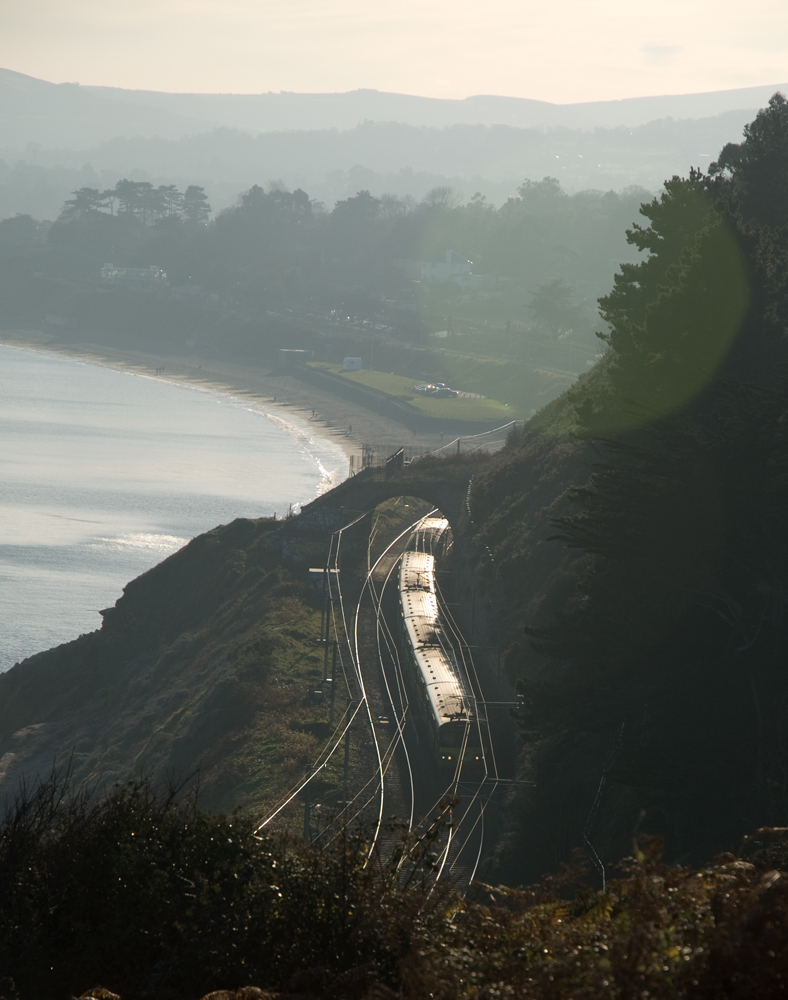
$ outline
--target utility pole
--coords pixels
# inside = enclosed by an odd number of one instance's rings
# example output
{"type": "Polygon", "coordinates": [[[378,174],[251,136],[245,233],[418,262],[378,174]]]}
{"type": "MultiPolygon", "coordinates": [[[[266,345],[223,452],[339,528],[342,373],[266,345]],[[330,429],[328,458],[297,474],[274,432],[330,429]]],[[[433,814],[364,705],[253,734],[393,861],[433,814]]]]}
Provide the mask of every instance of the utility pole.
{"type": "MultiPolygon", "coordinates": [[[[328,665],[328,657],[329,641],[328,636],[329,632],[328,621],[326,623],[326,632],[324,642],[324,665],[323,680],[325,681],[327,677],[328,665]]],[[[336,642],[334,642],[334,646],[336,646],[336,642]]]]}
{"type": "Polygon", "coordinates": [[[320,642],[324,641],[324,632],[327,615],[326,613],[327,609],[327,572],[324,567],[323,576],[323,600],[321,608],[320,642]]]}
{"type": "Polygon", "coordinates": [[[333,644],[332,665],[331,678],[330,682],[331,686],[330,693],[330,701],[329,724],[333,726],[335,699],[336,677],[337,645],[336,640],[333,644]]]}
{"type": "MultiPolygon", "coordinates": [[[[304,815],[303,838],[307,843],[311,843],[310,796],[310,790],[311,786],[308,781],[304,788],[304,815]]],[[[310,765],[305,768],[305,773],[307,777],[311,777],[312,769],[310,765]]]]}

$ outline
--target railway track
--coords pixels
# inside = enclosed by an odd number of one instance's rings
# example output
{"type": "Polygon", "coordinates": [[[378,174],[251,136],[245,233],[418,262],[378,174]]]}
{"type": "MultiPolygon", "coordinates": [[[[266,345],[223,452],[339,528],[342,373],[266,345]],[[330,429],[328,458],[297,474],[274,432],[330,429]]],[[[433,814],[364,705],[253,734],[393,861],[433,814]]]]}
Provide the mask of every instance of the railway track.
{"type": "MultiPolygon", "coordinates": [[[[333,829],[322,832],[319,843],[330,843],[340,829],[365,819],[372,829],[369,857],[390,855],[400,844],[385,828],[386,815],[398,815],[415,845],[439,815],[439,838],[435,845],[434,882],[444,881],[464,892],[474,879],[485,847],[485,810],[497,784],[498,773],[493,736],[486,713],[473,712],[484,755],[483,773],[475,776],[464,773],[461,758],[451,775],[437,773],[409,678],[396,641],[396,568],[400,550],[423,518],[409,526],[373,560],[374,526],[369,536],[365,577],[351,586],[337,573],[327,572],[328,606],[340,673],[349,695],[348,705],[309,774],[293,786],[257,828],[262,829],[296,798],[342,748],[349,730],[364,746],[367,768],[338,815],[333,829]]],[[[475,701],[483,702],[483,689],[471,652],[441,594],[441,613],[456,660],[475,701]]],[[[332,535],[325,569],[339,570],[344,534],[361,520],[362,515],[332,535]]],[[[400,867],[412,859],[414,848],[400,855],[400,867]]]]}

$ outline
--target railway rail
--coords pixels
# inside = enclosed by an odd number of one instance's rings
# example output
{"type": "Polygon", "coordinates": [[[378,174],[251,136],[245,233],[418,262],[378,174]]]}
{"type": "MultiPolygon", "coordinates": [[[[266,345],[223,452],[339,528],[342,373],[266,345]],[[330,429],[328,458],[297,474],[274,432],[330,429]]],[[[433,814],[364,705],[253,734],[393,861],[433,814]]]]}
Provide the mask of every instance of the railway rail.
{"type": "MultiPolygon", "coordinates": [[[[323,833],[319,842],[328,844],[345,827],[364,817],[372,822],[370,858],[384,847],[384,820],[387,787],[395,760],[400,796],[405,795],[406,828],[416,842],[431,820],[418,821],[416,817],[440,815],[448,819],[434,864],[435,885],[442,877],[458,888],[467,888],[474,879],[485,848],[485,809],[499,782],[493,735],[484,705],[482,683],[471,652],[436,582],[435,589],[441,623],[441,649],[455,665],[469,701],[468,723],[464,728],[462,746],[449,776],[425,768],[424,726],[411,696],[415,682],[402,658],[396,636],[399,627],[392,619],[399,603],[391,597],[398,577],[396,551],[416,536],[415,545],[424,545],[424,531],[419,538],[419,525],[436,514],[436,510],[409,525],[373,560],[374,525],[368,538],[366,571],[357,599],[346,599],[338,571],[345,534],[366,515],[360,515],[332,535],[326,562],[329,618],[341,673],[349,696],[348,704],[316,761],[304,778],[294,784],[256,828],[259,832],[294,801],[340,751],[349,731],[363,722],[371,743],[371,768],[366,781],[345,802],[333,826],[323,833]],[[473,741],[483,748],[481,773],[469,775],[462,763],[472,723],[477,729],[473,741]],[[369,608],[374,616],[375,657],[363,655],[359,624],[369,608]],[[372,689],[379,690],[389,706],[384,720],[373,712],[370,695],[372,689]]],[[[412,849],[400,854],[400,867],[412,859],[412,849]]]]}

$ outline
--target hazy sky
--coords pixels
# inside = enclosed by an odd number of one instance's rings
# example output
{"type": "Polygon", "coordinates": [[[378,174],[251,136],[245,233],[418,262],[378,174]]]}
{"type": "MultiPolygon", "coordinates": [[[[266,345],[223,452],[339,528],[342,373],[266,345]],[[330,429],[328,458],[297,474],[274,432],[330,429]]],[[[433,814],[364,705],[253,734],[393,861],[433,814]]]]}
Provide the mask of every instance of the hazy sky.
{"type": "Polygon", "coordinates": [[[788,2],[784,0],[583,0],[486,0],[151,0],[0,0],[0,66],[45,79],[155,90],[248,93],[270,91],[327,92],[366,88],[439,97],[497,94],[564,102],[708,91],[788,81],[788,2]]]}

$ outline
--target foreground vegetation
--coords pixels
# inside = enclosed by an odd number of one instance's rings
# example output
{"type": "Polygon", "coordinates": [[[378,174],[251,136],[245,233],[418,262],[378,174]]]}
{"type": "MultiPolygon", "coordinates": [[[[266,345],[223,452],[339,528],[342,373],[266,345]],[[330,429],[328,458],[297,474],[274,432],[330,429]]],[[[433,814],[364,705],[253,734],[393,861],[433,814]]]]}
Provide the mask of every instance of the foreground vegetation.
{"type": "Polygon", "coordinates": [[[405,836],[390,858],[371,853],[363,832],[337,831],[334,840],[314,848],[284,836],[256,835],[247,819],[202,813],[192,796],[179,797],[174,789],[160,794],[146,781],[118,786],[105,796],[71,795],[63,777],[55,775],[20,794],[0,826],[0,961],[3,995],[28,1000],[79,996],[99,984],[129,1000],[146,997],[195,999],[214,989],[252,985],[292,991],[305,998],[432,998],[455,1000],[501,997],[606,1000],[638,998],[767,998],[784,994],[788,972],[788,848],[785,831],[763,830],[745,843],[742,857],[725,855],[700,868],[672,868],[660,863],[661,839],[640,837],[635,856],[623,862],[603,893],[591,887],[582,868],[576,865],[525,890],[478,886],[475,900],[465,900],[444,887],[434,888],[434,848],[440,820],[420,838],[405,836]]]}

